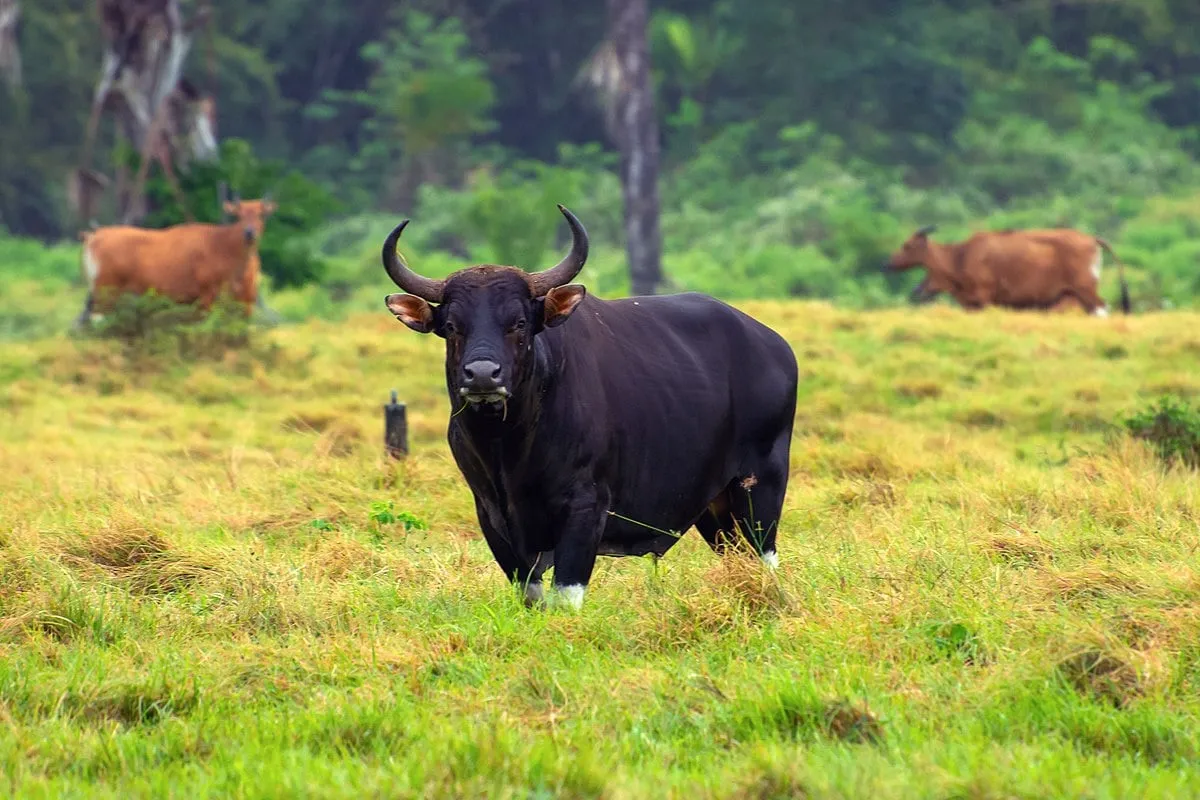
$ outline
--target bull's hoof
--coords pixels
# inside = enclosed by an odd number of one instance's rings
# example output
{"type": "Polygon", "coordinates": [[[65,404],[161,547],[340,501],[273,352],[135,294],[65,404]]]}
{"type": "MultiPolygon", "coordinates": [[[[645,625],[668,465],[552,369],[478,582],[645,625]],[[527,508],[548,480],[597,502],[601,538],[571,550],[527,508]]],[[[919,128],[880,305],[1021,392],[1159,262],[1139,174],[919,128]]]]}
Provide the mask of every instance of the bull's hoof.
{"type": "Polygon", "coordinates": [[[553,591],[548,600],[551,606],[572,611],[578,611],[582,609],[586,586],[574,584],[573,585],[555,586],[553,591]]]}
{"type": "Polygon", "coordinates": [[[541,608],[545,606],[544,587],[540,582],[536,583],[530,582],[524,588],[523,601],[526,608],[541,608]]]}

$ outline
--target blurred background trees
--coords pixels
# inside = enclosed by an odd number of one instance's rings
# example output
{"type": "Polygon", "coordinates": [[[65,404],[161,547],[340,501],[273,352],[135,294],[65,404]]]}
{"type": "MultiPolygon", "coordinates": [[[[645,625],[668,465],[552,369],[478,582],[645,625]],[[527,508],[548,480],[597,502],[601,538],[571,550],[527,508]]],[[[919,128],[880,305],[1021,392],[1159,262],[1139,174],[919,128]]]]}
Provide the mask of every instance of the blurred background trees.
{"type": "MultiPolygon", "coordinates": [[[[318,0],[212,0],[212,35],[197,29],[183,73],[214,97],[222,149],[214,164],[179,178],[196,218],[215,214],[214,185],[224,178],[245,196],[282,181],[280,245],[267,270],[277,287],[321,281],[350,288],[370,276],[380,231],[399,214],[414,217],[411,246],[436,270],[466,258],[536,262],[564,243],[552,202],[577,209],[597,241],[590,282],[605,291],[629,291],[628,265],[646,271],[638,287],[695,288],[726,296],[817,296],[868,305],[901,299],[909,279],[879,276],[877,265],[914,225],[937,222],[948,239],[978,227],[1075,224],[1111,238],[1134,268],[1135,296],[1186,303],[1200,292],[1195,231],[1200,205],[1200,7],[1194,0],[849,0],[833,5],[815,0],[610,0],[607,6],[547,0],[360,0],[334,4],[318,0]],[[646,153],[658,147],[661,233],[648,232],[642,247],[624,214],[622,137],[632,107],[646,153]],[[650,92],[622,111],[605,91],[638,44],[613,23],[618,11],[645,8],[650,92]],[[659,235],[663,276],[653,272],[659,235]],[[216,75],[206,73],[210,46],[216,75]]],[[[73,237],[80,224],[70,209],[68,177],[78,165],[103,49],[95,7],[72,0],[21,2],[19,22],[0,32],[0,64],[13,64],[11,40],[19,50],[20,80],[0,80],[0,229],[49,242],[73,237]]],[[[182,218],[161,169],[149,169],[150,225],[182,218]]],[[[96,162],[137,165],[110,120],[99,126],[96,162]]],[[[180,0],[182,16],[191,20],[201,9],[197,0],[180,0]]]]}

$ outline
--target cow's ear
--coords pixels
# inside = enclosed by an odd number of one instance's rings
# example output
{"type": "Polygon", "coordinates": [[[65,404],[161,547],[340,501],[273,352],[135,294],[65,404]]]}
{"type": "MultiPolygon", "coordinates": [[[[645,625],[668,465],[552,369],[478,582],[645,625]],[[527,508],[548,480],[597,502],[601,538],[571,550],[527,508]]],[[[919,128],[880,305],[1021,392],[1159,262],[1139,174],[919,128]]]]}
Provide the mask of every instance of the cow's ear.
{"type": "Polygon", "coordinates": [[[386,303],[389,310],[402,322],[411,329],[420,333],[428,333],[433,330],[434,322],[433,310],[427,301],[414,295],[397,293],[386,296],[386,303]]]}
{"type": "Polygon", "coordinates": [[[581,284],[570,284],[551,289],[543,300],[543,326],[548,327],[557,326],[566,320],[586,295],[586,288],[581,284]]]}

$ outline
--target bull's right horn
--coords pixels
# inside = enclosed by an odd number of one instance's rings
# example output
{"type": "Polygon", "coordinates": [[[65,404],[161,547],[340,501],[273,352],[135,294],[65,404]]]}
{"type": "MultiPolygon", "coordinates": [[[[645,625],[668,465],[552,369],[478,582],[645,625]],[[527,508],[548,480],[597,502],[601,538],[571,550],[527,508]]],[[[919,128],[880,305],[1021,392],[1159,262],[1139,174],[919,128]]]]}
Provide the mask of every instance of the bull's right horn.
{"type": "Polygon", "coordinates": [[[931,225],[928,225],[921,228],[917,231],[915,235],[920,236],[926,236],[936,231],[938,226],[935,224],[931,225]]]}
{"type": "Polygon", "coordinates": [[[445,281],[431,279],[420,275],[411,270],[397,251],[396,247],[401,234],[410,221],[406,219],[396,226],[386,239],[382,251],[383,264],[389,276],[403,291],[433,303],[442,303],[445,281]]]}

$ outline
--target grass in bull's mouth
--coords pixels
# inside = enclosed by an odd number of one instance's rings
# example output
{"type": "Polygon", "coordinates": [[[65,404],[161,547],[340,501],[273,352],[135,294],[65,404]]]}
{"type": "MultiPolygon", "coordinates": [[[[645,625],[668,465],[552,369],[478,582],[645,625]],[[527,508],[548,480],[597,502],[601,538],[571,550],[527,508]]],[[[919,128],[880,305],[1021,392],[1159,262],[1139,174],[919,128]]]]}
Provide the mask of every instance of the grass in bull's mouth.
{"type": "Polygon", "coordinates": [[[1121,422],[1163,392],[1200,393],[1200,316],[1180,313],[1105,320],[941,309],[858,314],[821,304],[761,303],[744,306],[790,339],[801,366],[800,396],[777,574],[738,554],[721,563],[692,532],[663,559],[602,560],[581,613],[528,611],[502,578],[477,530],[472,502],[443,441],[448,414],[438,340],[410,335],[384,314],[256,332],[253,342],[189,365],[173,354],[130,354],[117,341],[50,340],[5,344],[0,365],[0,796],[642,797],[1184,797],[1200,783],[1200,480],[1184,464],[1162,464],[1151,444],[1128,435],[1121,422]],[[394,385],[408,408],[411,456],[398,462],[384,455],[381,405],[394,385]]]}

